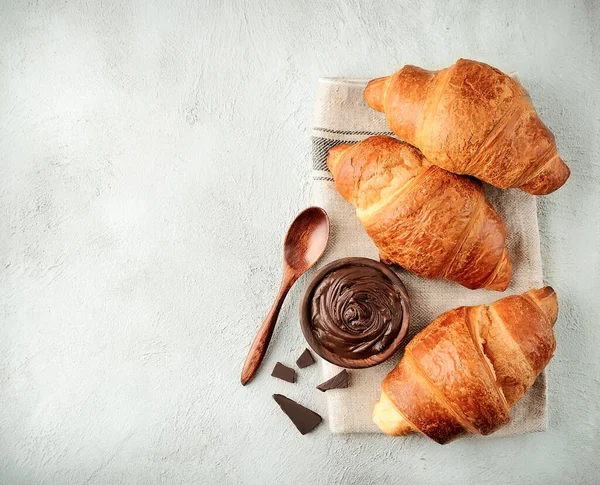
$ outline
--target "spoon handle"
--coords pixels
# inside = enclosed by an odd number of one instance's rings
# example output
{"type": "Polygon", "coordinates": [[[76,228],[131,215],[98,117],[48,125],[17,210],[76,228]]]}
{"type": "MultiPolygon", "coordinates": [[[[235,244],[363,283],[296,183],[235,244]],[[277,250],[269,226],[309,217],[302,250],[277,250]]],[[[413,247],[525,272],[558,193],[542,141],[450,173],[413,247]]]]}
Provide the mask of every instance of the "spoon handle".
{"type": "Polygon", "coordinates": [[[246,385],[255,375],[264,357],[275,327],[276,322],[284,300],[289,290],[298,277],[292,273],[286,270],[281,286],[273,304],[269,312],[265,318],[252,344],[242,370],[241,379],[242,385],[246,385]]]}

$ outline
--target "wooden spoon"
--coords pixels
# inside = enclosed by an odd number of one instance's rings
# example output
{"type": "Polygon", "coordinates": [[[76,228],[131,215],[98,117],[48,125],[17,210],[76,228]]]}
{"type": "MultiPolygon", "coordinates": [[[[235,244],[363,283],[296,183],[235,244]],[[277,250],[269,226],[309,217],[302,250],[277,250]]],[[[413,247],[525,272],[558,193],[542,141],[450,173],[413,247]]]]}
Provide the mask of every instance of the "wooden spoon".
{"type": "Polygon", "coordinates": [[[259,366],[263,359],[274,330],[277,319],[284,300],[289,290],[298,278],[318,261],[325,249],[329,236],[329,219],[327,213],[319,207],[309,207],[299,214],[288,229],[284,245],[284,265],[283,278],[280,289],[270,310],[262,324],[252,344],[242,370],[241,381],[242,385],[247,384],[255,375],[259,366]]]}

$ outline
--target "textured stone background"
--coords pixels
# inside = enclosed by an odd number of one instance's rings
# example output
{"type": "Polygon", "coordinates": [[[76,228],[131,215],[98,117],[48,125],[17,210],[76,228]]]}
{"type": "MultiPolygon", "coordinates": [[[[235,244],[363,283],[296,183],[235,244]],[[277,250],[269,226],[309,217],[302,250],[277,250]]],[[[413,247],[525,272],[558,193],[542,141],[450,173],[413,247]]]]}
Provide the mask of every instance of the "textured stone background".
{"type": "Polygon", "coordinates": [[[595,2],[458,1],[447,7],[433,0],[358,2],[239,1],[235,2],[126,1],[3,1],[0,10],[0,478],[2,484],[215,483],[451,483],[598,483],[600,444],[600,113],[600,10],[595,2]],[[247,389],[238,385],[240,367],[254,333],[275,294],[280,276],[280,243],[287,224],[309,202],[309,129],[315,83],[319,76],[367,77],[385,74],[408,62],[437,69],[463,56],[483,60],[519,74],[573,171],[566,187],[540,201],[540,218],[546,279],[560,294],[561,312],[556,329],[559,347],[548,372],[550,381],[550,429],[546,433],[484,442],[464,441],[441,447],[418,437],[396,440],[374,435],[330,436],[326,425],[307,437],[299,436],[269,396],[280,391],[325,413],[325,399],[311,387],[319,380],[316,366],[302,371],[295,387],[268,377],[275,360],[291,363],[304,345],[297,321],[297,300],[306,279],[299,281],[286,304],[262,373],[247,389]]]}

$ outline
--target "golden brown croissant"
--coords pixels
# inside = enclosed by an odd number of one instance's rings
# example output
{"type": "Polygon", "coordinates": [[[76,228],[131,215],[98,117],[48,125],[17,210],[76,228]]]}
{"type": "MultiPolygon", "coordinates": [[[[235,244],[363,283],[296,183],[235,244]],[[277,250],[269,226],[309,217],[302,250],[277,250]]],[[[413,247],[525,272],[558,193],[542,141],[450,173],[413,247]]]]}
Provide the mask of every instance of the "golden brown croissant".
{"type": "Polygon", "coordinates": [[[481,183],[477,180],[452,174],[429,163],[417,149],[392,137],[376,136],[367,139],[356,145],[338,145],[330,150],[327,163],[341,195],[356,207],[357,215],[379,250],[382,261],[397,264],[417,275],[427,278],[440,278],[455,281],[468,288],[485,288],[503,291],[508,286],[512,272],[512,265],[505,249],[506,230],[503,222],[483,194],[481,183]]]}
{"type": "Polygon", "coordinates": [[[409,65],[390,76],[373,80],[367,85],[364,94],[366,101],[372,108],[384,112],[391,130],[402,139],[420,149],[430,162],[454,173],[471,175],[500,188],[519,188],[536,195],[547,194],[561,187],[569,177],[570,171],[558,155],[553,135],[538,117],[527,93],[517,81],[489,65],[471,60],[460,59],[452,67],[438,71],[429,71],[409,65]]]}
{"type": "Polygon", "coordinates": [[[509,410],[526,392],[553,356],[556,344],[552,328],[557,318],[558,306],[556,294],[550,286],[528,291],[522,295],[505,297],[488,306],[462,307],[444,313],[414,337],[407,346],[403,357],[398,365],[383,381],[380,401],[374,406],[373,419],[383,432],[392,435],[402,435],[419,432],[443,444],[465,433],[489,434],[510,420],[509,410]]]}

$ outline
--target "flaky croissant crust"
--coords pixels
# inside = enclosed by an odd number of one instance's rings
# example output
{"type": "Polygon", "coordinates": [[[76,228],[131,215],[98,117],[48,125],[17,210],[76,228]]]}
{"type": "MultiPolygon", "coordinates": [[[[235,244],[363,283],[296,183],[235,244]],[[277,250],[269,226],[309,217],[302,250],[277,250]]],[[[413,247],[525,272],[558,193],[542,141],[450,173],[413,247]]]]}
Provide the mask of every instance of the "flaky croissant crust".
{"type": "Polygon", "coordinates": [[[552,328],[557,318],[558,306],[556,294],[550,286],[503,298],[489,306],[461,307],[442,314],[416,336],[407,346],[403,357],[398,365],[383,381],[380,401],[374,406],[373,419],[384,432],[391,435],[403,435],[420,432],[443,444],[466,433],[488,434],[510,421],[509,409],[523,397],[553,356],[556,344],[552,328]]]}
{"type": "Polygon", "coordinates": [[[342,196],[356,207],[357,215],[379,250],[382,261],[397,264],[417,275],[427,278],[439,278],[455,281],[468,288],[485,288],[503,291],[508,286],[512,272],[512,266],[505,249],[506,231],[503,221],[485,198],[480,182],[471,178],[454,175],[429,163],[417,149],[392,137],[374,136],[354,145],[340,145],[330,150],[327,163],[334,177],[336,187],[342,196]]]}
{"type": "Polygon", "coordinates": [[[408,64],[393,75],[371,81],[365,90],[365,99],[372,108],[384,112],[391,130],[402,139],[419,148],[429,161],[453,173],[471,175],[500,188],[520,188],[532,194],[548,194],[563,185],[571,173],[558,154],[553,135],[538,117],[527,93],[517,81],[487,64],[461,58],[451,67],[438,71],[428,71],[408,64]]]}

